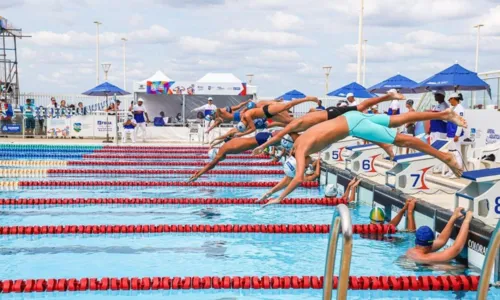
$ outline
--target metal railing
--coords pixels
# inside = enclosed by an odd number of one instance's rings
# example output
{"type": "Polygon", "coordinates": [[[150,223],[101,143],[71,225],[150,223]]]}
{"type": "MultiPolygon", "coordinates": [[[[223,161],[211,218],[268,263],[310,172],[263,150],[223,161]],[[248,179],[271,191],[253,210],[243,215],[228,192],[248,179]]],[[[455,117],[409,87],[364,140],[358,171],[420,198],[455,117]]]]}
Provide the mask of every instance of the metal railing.
{"type": "Polygon", "coordinates": [[[490,282],[492,270],[495,263],[500,245],[500,222],[498,222],[496,228],[493,233],[486,253],[481,272],[478,290],[477,298],[475,298],[479,300],[483,300],[487,299],[488,291],[490,286],[490,282]]]}
{"type": "Polygon", "coordinates": [[[342,230],[343,240],[341,262],[337,292],[337,299],[347,299],[347,293],[349,280],[349,276],[352,254],[353,241],[352,240],[352,225],[350,212],[348,207],[343,204],[337,205],[337,212],[334,216],[331,227],[326,260],[323,290],[323,300],[332,300],[332,291],[333,279],[337,247],[340,230],[342,230]]]}

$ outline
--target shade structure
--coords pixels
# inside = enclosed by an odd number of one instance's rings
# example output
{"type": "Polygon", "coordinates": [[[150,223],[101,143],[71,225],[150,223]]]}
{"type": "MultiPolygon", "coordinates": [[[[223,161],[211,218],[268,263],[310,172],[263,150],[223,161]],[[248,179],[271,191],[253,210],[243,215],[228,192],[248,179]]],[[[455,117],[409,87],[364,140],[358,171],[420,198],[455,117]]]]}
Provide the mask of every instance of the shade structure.
{"type": "Polygon", "coordinates": [[[359,84],[355,82],[351,83],[331,92],[327,94],[328,96],[339,97],[345,97],[348,93],[352,93],[353,94],[355,98],[371,98],[376,97],[376,95],[369,92],[366,88],[359,84]]]}
{"type": "Polygon", "coordinates": [[[385,93],[392,89],[397,89],[401,93],[411,94],[412,93],[416,93],[416,88],[418,83],[402,75],[399,74],[389,78],[377,84],[376,84],[366,90],[372,93],[385,93]]]}
{"type": "Polygon", "coordinates": [[[288,100],[304,98],[307,96],[301,92],[297,90],[292,90],[284,94],[279,97],[275,98],[278,99],[288,100]]]}
{"type": "Polygon", "coordinates": [[[95,96],[111,96],[116,94],[117,95],[126,95],[130,94],[129,92],[125,91],[114,85],[107,82],[105,82],[83,93],[84,95],[95,96]]]}
{"type": "Polygon", "coordinates": [[[448,91],[463,90],[467,91],[484,90],[490,90],[490,86],[484,81],[478,77],[477,73],[464,68],[458,64],[455,64],[450,67],[419,83],[416,91],[423,92],[434,90],[443,90],[448,91]]]}

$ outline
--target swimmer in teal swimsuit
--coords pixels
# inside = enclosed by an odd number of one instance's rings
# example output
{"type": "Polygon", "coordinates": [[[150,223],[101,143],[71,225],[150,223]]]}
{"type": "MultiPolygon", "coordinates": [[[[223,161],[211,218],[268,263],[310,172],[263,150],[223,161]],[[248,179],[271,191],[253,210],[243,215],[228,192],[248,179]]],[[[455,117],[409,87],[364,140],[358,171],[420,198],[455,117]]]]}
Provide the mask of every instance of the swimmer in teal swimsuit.
{"type": "Polygon", "coordinates": [[[411,112],[399,115],[387,116],[389,115],[370,115],[361,113],[357,111],[350,111],[336,118],[318,124],[310,128],[301,135],[294,143],[292,153],[295,157],[297,162],[296,175],[288,186],[279,197],[269,201],[268,204],[279,203],[303,182],[303,178],[306,167],[305,157],[322,150],[334,143],[349,136],[353,136],[370,141],[381,143],[393,144],[397,146],[411,148],[435,157],[450,167],[457,177],[461,177],[462,171],[455,158],[455,154],[441,152],[419,139],[412,136],[397,133],[397,130],[393,127],[399,127],[407,123],[435,119],[445,120],[462,127],[467,127],[466,121],[452,110],[449,109],[442,112],[411,112]]]}
{"type": "MultiPolygon", "coordinates": [[[[275,133],[265,132],[259,132],[254,137],[242,138],[233,138],[224,144],[217,152],[215,156],[212,161],[211,161],[189,178],[189,182],[192,182],[196,180],[202,175],[216,166],[218,162],[224,160],[227,154],[239,154],[245,151],[250,150],[266,142],[275,133]]],[[[294,139],[298,137],[298,134],[295,134],[291,137],[294,139]]]]}

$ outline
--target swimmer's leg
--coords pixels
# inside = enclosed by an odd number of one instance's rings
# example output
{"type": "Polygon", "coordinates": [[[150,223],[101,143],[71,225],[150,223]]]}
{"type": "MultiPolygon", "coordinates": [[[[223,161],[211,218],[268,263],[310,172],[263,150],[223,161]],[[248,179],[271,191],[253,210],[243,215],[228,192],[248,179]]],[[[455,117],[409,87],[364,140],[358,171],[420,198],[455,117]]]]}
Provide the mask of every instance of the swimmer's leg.
{"type": "Polygon", "coordinates": [[[255,151],[251,154],[256,155],[261,154],[266,147],[276,144],[281,141],[281,140],[286,134],[295,132],[299,132],[308,129],[303,127],[303,121],[302,117],[297,119],[293,119],[284,129],[280,131],[270,139],[262,145],[253,150],[255,151]]]}
{"type": "Polygon", "coordinates": [[[361,112],[365,111],[369,109],[373,106],[385,101],[396,100],[403,100],[405,99],[404,95],[400,94],[396,92],[390,92],[380,97],[377,97],[364,100],[364,101],[357,105],[357,110],[361,112]]]}
{"type": "Polygon", "coordinates": [[[407,123],[413,123],[418,121],[435,120],[437,119],[442,120],[449,121],[461,127],[467,127],[467,122],[463,118],[459,116],[451,109],[449,109],[439,112],[410,112],[399,115],[395,115],[390,117],[389,127],[399,127],[407,123]]]}
{"type": "Polygon", "coordinates": [[[273,104],[268,107],[268,110],[271,115],[275,115],[281,112],[286,111],[299,104],[307,102],[314,102],[319,103],[319,102],[318,98],[308,96],[308,97],[300,99],[295,99],[291,101],[289,101],[285,103],[277,103],[273,104]]]}
{"type": "Polygon", "coordinates": [[[237,111],[244,106],[248,104],[251,100],[247,100],[243,102],[242,102],[239,104],[235,106],[232,106],[231,108],[233,112],[236,111],[237,111]]]}
{"type": "Polygon", "coordinates": [[[414,149],[432,156],[438,159],[447,165],[453,172],[457,177],[461,177],[463,171],[460,167],[456,160],[455,155],[451,153],[445,153],[438,150],[434,148],[420,139],[407,135],[398,133],[394,141],[394,145],[401,147],[406,147],[414,149]]]}

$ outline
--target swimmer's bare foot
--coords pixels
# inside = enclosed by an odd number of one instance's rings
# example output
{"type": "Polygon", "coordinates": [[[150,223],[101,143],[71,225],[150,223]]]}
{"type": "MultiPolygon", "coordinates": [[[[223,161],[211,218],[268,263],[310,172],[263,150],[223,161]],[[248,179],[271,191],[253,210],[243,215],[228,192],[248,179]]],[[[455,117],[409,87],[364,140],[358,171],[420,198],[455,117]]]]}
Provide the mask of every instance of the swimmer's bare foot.
{"type": "Polygon", "coordinates": [[[445,110],[445,111],[447,115],[445,118],[445,120],[449,121],[457,125],[458,126],[465,128],[467,128],[468,125],[466,120],[453,111],[451,108],[449,108],[445,110]]]}
{"type": "Polygon", "coordinates": [[[256,148],[252,151],[252,155],[259,155],[263,153],[264,149],[265,148],[258,147],[256,148]]]}
{"type": "Polygon", "coordinates": [[[308,101],[314,102],[319,105],[319,99],[317,97],[313,96],[306,96],[305,100],[306,99],[308,101]]]}
{"type": "Polygon", "coordinates": [[[397,90],[393,89],[392,89],[387,92],[387,94],[394,100],[404,100],[407,98],[402,94],[398,93],[397,90]]]}
{"type": "Polygon", "coordinates": [[[380,147],[388,154],[390,162],[391,160],[392,162],[396,154],[394,154],[392,145],[388,144],[381,144],[380,147]]]}
{"type": "Polygon", "coordinates": [[[444,161],[444,162],[458,178],[459,178],[462,176],[463,170],[459,165],[454,154],[450,153],[445,153],[446,157],[444,161]]]}

